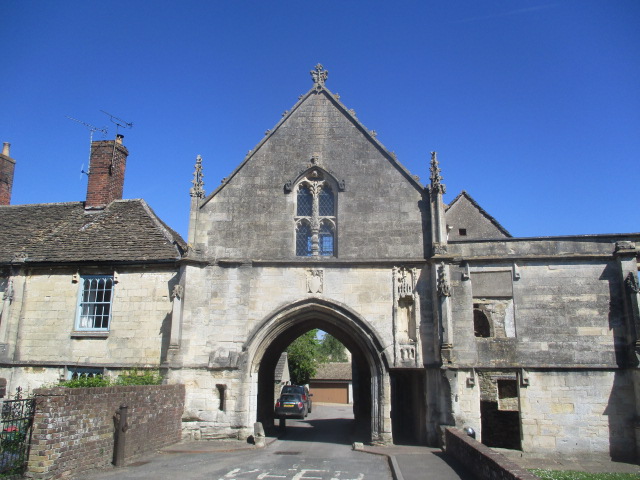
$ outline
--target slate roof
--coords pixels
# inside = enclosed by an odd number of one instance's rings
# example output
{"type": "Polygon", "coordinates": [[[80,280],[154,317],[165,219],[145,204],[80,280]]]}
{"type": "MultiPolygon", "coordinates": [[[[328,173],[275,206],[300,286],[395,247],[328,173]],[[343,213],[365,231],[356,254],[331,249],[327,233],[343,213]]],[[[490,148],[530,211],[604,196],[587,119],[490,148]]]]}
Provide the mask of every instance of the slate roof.
{"type": "Polygon", "coordinates": [[[174,262],[180,259],[186,249],[186,244],[180,236],[160,220],[143,199],[113,201],[104,210],[85,210],[83,202],[0,206],[0,264],[23,263],[55,263],[118,262],[135,263],[174,262]]]}
{"type": "Polygon", "coordinates": [[[321,364],[318,366],[316,374],[312,380],[352,380],[352,368],[350,362],[330,362],[321,364]]]}
{"type": "Polygon", "coordinates": [[[456,203],[463,197],[467,199],[471,204],[501,232],[508,237],[512,237],[512,235],[492,216],[485,211],[464,189],[446,206],[445,211],[447,211],[456,203]]]}

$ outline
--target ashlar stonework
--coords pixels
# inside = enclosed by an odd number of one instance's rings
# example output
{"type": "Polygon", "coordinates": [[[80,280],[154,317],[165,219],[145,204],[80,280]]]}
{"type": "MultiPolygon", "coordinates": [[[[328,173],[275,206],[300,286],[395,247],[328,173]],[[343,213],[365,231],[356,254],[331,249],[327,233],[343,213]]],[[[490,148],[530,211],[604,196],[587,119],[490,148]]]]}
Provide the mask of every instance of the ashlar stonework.
{"type": "Polygon", "coordinates": [[[605,454],[617,459],[637,459],[640,452],[640,373],[640,320],[637,276],[640,234],[515,238],[464,190],[448,205],[444,203],[446,169],[452,168],[433,151],[428,163],[429,185],[422,185],[328,87],[328,72],[319,64],[312,72],[312,87],[293,105],[213,192],[205,192],[206,158],[197,157],[192,186],[188,243],[184,242],[141,203],[97,196],[92,210],[78,204],[71,222],[61,207],[0,205],[0,220],[12,227],[0,230],[2,307],[0,322],[0,371],[9,381],[9,388],[52,382],[76,368],[100,368],[108,375],[129,367],[160,368],[168,383],[185,384],[183,435],[196,439],[252,435],[255,421],[272,426],[277,369],[283,350],[300,335],[316,327],[338,338],[351,353],[353,402],[357,431],[367,442],[440,445],[444,426],[472,427],[485,445],[540,453],[605,454]],[[82,290],[78,279],[93,275],[113,283],[109,329],[90,333],[73,330],[82,290]],[[125,226],[138,229],[140,241],[128,244],[119,234],[125,226]],[[38,219],[41,235],[28,235],[22,227],[26,218],[38,219]],[[112,248],[99,249],[85,233],[92,230],[112,248]],[[58,242],[49,241],[52,224],[69,226],[55,230],[58,242]],[[64,237],[75,246],[65,251],[64,237]]]}

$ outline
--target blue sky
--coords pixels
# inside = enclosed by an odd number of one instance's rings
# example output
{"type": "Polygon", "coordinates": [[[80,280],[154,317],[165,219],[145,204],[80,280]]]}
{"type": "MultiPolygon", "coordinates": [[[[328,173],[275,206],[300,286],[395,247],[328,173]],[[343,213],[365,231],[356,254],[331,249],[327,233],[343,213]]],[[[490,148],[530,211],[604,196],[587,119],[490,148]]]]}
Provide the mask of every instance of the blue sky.
{"type": "Polygon", "coordinates": [[[638,187],[640,183],[640,4],[639,0],[485,1],[213,1],[0,1],[0,61],[0,142],[11,142],[11,156],[17,160],[12,204],[77,201],[85,198],[86,178],[79,171],[88,164],[89,130],[66,116],[109,130],[108,139],[115,137],[115,127],[101,109],[134,124],[132,129],[122,130],[129,153],[124,198],[144,198],[167,223],[186,238],[191,180],[196,154],[204,156],[205,190],[210,193],[312,84],[309,71],[320,61],[330,73],[326,86],[340,97],[413,174],[428,182],[429,151],[438,150],[449,202],[463,189],[516,237],[640,231],[638,187]]]}

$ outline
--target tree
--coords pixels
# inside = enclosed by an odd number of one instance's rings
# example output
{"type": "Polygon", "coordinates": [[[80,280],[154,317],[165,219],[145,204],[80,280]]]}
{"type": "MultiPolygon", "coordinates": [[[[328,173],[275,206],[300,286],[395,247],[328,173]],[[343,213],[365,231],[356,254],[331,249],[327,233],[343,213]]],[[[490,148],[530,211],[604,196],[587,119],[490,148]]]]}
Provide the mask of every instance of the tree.
{"type": "Polygon", "coordinates": [[[310,379],[316,374],[319,355],[319,342],[317,338],[317,329],[313,329],[299,337],[291,343],[287,349],[289,368],[292,383],[299,385],[308,384],[310,379]]]}
{"type": "Polygon", "coordinates": [[[330,362],[348,362],[348,357],[345,348],[342,343],[330,334],[325,334],[323,338],[320,341],[319,348],[319,352],[322,358],[323,363],[330,362]]]}

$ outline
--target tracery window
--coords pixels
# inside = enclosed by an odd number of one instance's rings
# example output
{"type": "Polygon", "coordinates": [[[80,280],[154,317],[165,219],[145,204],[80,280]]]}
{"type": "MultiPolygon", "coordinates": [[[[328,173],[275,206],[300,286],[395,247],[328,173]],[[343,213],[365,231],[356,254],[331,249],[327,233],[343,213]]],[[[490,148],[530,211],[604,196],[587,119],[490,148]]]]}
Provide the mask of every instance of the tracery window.
{"type": "Polygon", "coordinates": [[[330,182],[319,169],[313,169],[298,183],[296,194],[296,214],[295,218],[296,256],[321,256],[325,257],[336,256],[336,202],[335,191],[330,182]]]}

